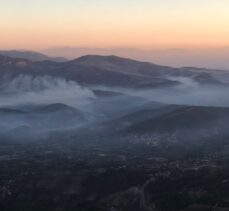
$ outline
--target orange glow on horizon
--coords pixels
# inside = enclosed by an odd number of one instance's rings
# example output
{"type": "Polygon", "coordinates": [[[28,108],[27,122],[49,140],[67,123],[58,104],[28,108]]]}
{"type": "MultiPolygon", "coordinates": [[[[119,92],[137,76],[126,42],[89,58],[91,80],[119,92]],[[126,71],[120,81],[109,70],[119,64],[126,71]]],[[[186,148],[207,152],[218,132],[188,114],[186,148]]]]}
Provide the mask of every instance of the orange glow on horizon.
{"type": "Polygon", "coordinates": [[[194,3],[185,3],[181,4],[179,0],[169,0],[163,4],[157,0],[152,3],[154,1],[145,0],[145,2],[138,0],[126,0],[125,4],[118,0],[113,0],[101,1],[100,7],[96,7],[95,1],[91,0],[90,4],[80,0],[74,2],[70,0],[58,0],[49,2],[42,0],[33,4],[28,4],[29,1],[23,0],[10,0],[5,3],[0,3],[0,16],[1,38],[0,49],[33,49],[40,50],[52,47],[68,46],[100,48],[121,47],[146,49],[159,48],[191,48],[214,47],[229,46],[229,15],[228,11],[229,5],[229,1],[203,0],[193,0],[194,3]],[[24,2],[24,7],[20,4],[24,2]]]}

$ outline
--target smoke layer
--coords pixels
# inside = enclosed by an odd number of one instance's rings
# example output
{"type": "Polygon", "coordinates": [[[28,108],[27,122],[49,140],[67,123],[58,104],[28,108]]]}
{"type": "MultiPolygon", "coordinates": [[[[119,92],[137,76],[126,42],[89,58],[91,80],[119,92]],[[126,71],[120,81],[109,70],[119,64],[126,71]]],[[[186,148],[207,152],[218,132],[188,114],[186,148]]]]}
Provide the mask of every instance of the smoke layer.
{"type": "Polygon", "coordinates": [[[67,81],[63,79],[50,77],[50,76],[34,77],[22,75],[10,81],[6,80],[2,83],[0,87],[1,91],[0,100],[0,107],[10,106],[14,106],[32,104],[40,104],[63,103],[74,107],[81,108],[86,104],[88,104],[91,100],[95,98],[93,92],[86,88],[84,88],[73,81],[67,81]]]}

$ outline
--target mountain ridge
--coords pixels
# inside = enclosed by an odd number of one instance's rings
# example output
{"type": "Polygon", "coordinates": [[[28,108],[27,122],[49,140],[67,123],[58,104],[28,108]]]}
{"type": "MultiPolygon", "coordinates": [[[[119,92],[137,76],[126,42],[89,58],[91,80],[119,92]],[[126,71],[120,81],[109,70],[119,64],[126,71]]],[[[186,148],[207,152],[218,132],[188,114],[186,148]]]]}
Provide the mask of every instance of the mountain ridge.
{"type": "Polygon", "coordinates": [[[80,57],[70,61],[61,62],[49,61],[44,61],[34,62],[26,59],[22,59],[0,56],[0,70],[4,74],[11,75],[15,77],[20,74],[35,76],[50,75],[48,76],[63,78],[67,80],[72,80],[86,86],[90,85],[115,86],[120,87],[143,88],[164,87],[173,86],[181,84],[177,77],[187,77],[199,83],[206,84],[222,84],[222,82],[213,76],[212,71],[210,72],[205,69],[186,69],[163,66],[147,62],[143,62],[111,55],[112,56],[85,55],[87,56],[80,57]],[[8,62],[1,62],[6,60],[8,62]]]}
{"type": "Polygon", "coordinates": [[[63,62],[68,60],[63,57],[51,57],[46,55],[39,52],[34,51],[16,50],[0,50],[0,55],[5,56],[11,57],[22,58],[27,59],[33,61],[44,61],[49,60],[59,62],[63,62]]]}

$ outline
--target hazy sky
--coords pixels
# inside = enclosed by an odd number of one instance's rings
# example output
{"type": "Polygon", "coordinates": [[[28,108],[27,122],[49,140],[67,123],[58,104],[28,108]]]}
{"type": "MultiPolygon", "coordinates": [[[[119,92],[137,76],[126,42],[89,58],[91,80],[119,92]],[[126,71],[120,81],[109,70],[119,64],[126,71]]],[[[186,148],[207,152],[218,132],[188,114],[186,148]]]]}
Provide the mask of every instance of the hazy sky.
{"type": "Polygon", "coordinates": [[[175,48],[186,47],[190,48],[203,47],[214,47],[229,46],[229,0],[0,0],[0,49],[18,48],[25,49],[40,49],[59,46],[110,47],[158,48],[175,48]]]}

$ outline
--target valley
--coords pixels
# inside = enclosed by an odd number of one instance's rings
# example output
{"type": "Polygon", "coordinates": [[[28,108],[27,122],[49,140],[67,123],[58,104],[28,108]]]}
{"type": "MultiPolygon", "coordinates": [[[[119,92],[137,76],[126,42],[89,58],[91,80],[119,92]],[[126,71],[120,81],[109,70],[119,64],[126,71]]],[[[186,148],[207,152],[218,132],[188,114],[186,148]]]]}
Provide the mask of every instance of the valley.
{"type": "Polygon", "coordinates": [[[64,211],[168,211],[227,210],[229,195],[228,165],[229,153],[229,101],[227,97],[229,72],[196,68],[175,68],[131,60],[113,56],[101,56],[89,55],[70,61],[57,62],[53,61],[36,61],[5,56],[0,56],[0,190],[0,209],[4,211],[25,210],[64,211]]]}

